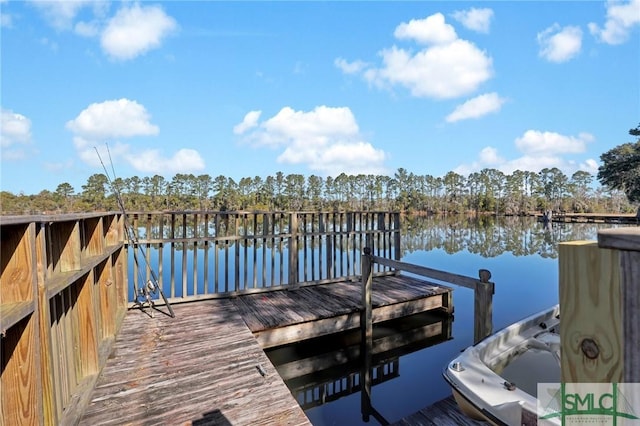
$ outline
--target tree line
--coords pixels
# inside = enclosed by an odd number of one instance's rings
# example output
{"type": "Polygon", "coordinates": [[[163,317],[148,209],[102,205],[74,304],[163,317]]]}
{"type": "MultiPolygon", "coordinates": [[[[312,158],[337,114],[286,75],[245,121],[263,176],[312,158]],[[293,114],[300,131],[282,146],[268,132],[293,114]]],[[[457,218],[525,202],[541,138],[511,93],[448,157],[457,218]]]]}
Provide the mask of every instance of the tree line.
{"type": "Polygon", "coordinates": [[[372,210],[439,213],[491,213],[497,215],[521,215],[547,210],[579,213],[600,212],[633,212],[633,203],[640,203],[640,126],[628,131],[637,141],[618,145],[600,156],[602,163],[597,174],[598,185],[593,175],[585,171],[577,171],[569,177],[556,167],[543,169],[538,172],[516,170],[509,175],[491,167],[465,176],[451,171],[440,177],[415,174],[399,167],[393,176],[366,174],[351,175],[343,173],[335,177],[308,176],[278,172],[275,176],[259,177],[245,177],[237,181],[221,175],[214,178],[208,174],[176,174],[169,181],[160,175],[111,179],[105,174],[92,174],[79,192],[67,182],[59,184],[54,192],[45,190],[36,195],[15,194],[5,191],[0,192],[0,213],[5,214],[32,214],[119,210],[121,201],[126,211],[193,210],[232,211],[237,210],[292,211],[309,210],[372,210]]]}
{"type": "Polygon", "coordinates": [[[116,192],[120,195],[126,211],[193,210],[231,211],[236,210],[376,210],[421,211],[435,213],[487,212],[499,215],[519,215],[546,210],[577,212],[628,212],[634,210],[622,190],[594,185],[594,175],[584,171],[578,171],[567,177],[559,168],[544,168],[539,173],[517,170],[509,175],[491,167],[465,176],[452,171],[441,177],[414,174],[400,167],[393,176],[365,174],[351,175],[343,173],[335,177],[307,176],[278,172],[275,176],[242,178],[238,181],[224,176],[177,174],[169,181],[162,176],[117,178],[110,182],[106,174],[95,174],[90,176],[79,192],[67,182],[59,184],[54,192],[44,190],[36,195],[13,194],[6,191],[1,192],[2,214],[32,214],[119,210],[116,192]]]}

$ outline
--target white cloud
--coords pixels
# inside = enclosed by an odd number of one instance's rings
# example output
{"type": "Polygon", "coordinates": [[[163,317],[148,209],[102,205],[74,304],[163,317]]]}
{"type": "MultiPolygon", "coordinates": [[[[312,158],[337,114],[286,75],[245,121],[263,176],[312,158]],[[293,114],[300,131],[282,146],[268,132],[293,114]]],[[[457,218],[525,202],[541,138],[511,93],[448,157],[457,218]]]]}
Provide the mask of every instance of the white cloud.
{"type": "Polygon", "coordinates": [[[188,173],[205,169],[205,162],[197,151],[192,149],[180,149],[170,158],[164,158],[159,150],[152,149],[143,151],[135,155],[124,155],[125,159],[138,171],[149,173],[188,173]]]}
{"type": "Polygon", "coordinates": [[[400,24],[396,29],[395,37],[413,40],[429,45],[415,52],[395,46],[381,50],[378,55],[382,58],[382,65],[378,67],[366,65],[361,61],[348,62],[342,59],[335,64],[346,73],[361,73],[364,79],[374,86],[380,88],[391,88],[398,85],[409,90],[412,96],[445,99],[463,96],[473,92],[484,82],[491,78],[493,73],[491,58],[469,41],[458,38],[453,27],[445,23],[442,14],[436,14],[423,19],[400,24]],[[349,67],[352,63],[359,66],[349,67]]]}
{"type": "Polygon", "coordinates": [[[177,24],[173,18],[167,15],[160,6],[141,6],[137,4],[122,7],[108,23],[101,37],[101,46],[108,56],[117,60],[127,60],[132,59],[152,49],[158,48],[165,37],[177,29],[177,24]]]}
{"type": "Polygon", "coordinates": [[[586,144],[593,141],[593,136],[587,133],[581,133],[578,137],[562,135],[554,132],[532,130],[528,130],[520,137],[515,140],[516,147],[521,151],[527,154],[545,154],[568,153],[580,153],[586,151],[586,144]]]}
{"type": "Polygon", "coordinates": [[[557,23],[537,34],[537,39],[540,46],[539,56],[549,61],[558,63],[565,62],[573,58],[580,52],[582,44],[582,31],[579,27],[569,26],[561,28],[557,23]]]}
{"type": "Polygon", "coordinates": [[[141,6],[139,2],[123,2],[123,6],[113,16],[109,18],[110,1],[100,0],[31,0],[30,2],[39,10],[49,24],[59,31],[71,30],[76,34],[83,37],[100,37],[101,46],[106,55],[115,60],[129,60],[159,47],[164,39],[178,28],[176,21],[165,13],[162,7],[158,5],[141,6]],[[87,7],[91,7],[92,13],[86,20],[75,22],[82,11],[87,7]]]}
{"type": "Polygon", "coordinates": [[[358,126],[354,117],[350,109],[346,107],[336,107],[318,106],[312,111],[307,112],[301,111],[296,111],[289,107],[284,107],[273,117],[262,123],[262,127],[270,134],[280,139],[281,142],[286,143],[290,140],[296,140],[313,138],[316,139],[321,139],[338,136],[355,136],[358,132],[358,126]]]}
{"type": "Polygon", "coordinates": [[[481,150],[476,161],[469,164],[462,164],[453,171],[465,175],[488,167],[498,169],[505,173],[510,174],[517,170],[537,172],[543,169],[556,167],[569,176],[579,169],[592,173],[597,173],[598,163],[592,159],[588,159],[581,163],[577,163],[570,155],[584,152],[587,144],[594,140],[593,136],[587,133],[580,133],[577,137],[563,135],[553,132],[546,132],[534,130],[528,130],[522,136],[515,139],[515,146],[524,154],[519,157],[509,160],[499,155],[498,151],[492,147],[487,147],[481,150]]]}
{"type": "Polygon", "coordinates": [[[246,114],[242,122],[233,127],[233,134],[243,134],[248,130],[257,126],[257,124],[262,112],[258,110],[256,111],[251,111],[246,114]]]}
{"type": "Polygon", "coordinates": [[[628,2],[608,1],[607,6],[606,20],[603,29],[597,23],[589,23],[588,27],[592,35],[602,42],[613,45],[621,44],[627,41],[634,27],[640,26],[640,0],[632,0],[628,2]]]}
{"type": "Polygon", "coordinates": [[[6,109],[2,108],[0,112],[0,124],[0,147],[5,148],[18,144],[29,144],[31,141],[31,121],[25,116],[6,109]]]}
{"type": "Polygon", "coordinates": [[[384,64],[383,68],[366,70],[365,79],[379,87],[383,87],[387,84],[404,86],[416,97],[429,97],[443,99],[459,97],[473,92],[492,75],[492,67],[491,60],[471,43],[464,40],[457,40],[449,44],[436,46],[422,50],[413,56],[409,51],[395,47],[383,50],[381,54],[384,64]]]}
{"type": "Polygon", "coordinates": [[[32,0],[31,3],[36,6],[49,24],[54,28],[58,30],[69,30],[72,28],[74,19],[84,7],[92,5],[95,7],[100,3],[105,3],[92,0],[65,0],[61,1],[41,0],[32,0]]]}
{"type": "Polygon", "coordinates": [[[113,100],[92,104],[84,110],[74,119],[66,123],[66,127],[78,136],[94,140],[102,140],[119,137],[128,137],[144,135],[156,135],[159,131],[158,127],[150,123],[150,116],[143,105],[129,99],[124,98],[117,100],[113,100]]]}
{"type": "Polygon", "coordinates": [[[492,147],[486,147],[480,151],[480,155],[479,153],[480,162],[485,165],[493,165],[498,164],[504,161],[504,160],[498,153],[497,149],[492,147]]]}
{"type": "Polygon", "coordinates": [[[365,62],[360,60],[349,62],[342,58],[336,58],[334,61],[334,65],[341,70],[346,74],[356,74],[360,72],[365,69],[369,65],[365,62]]]}
{"type": "Polygon", "coordinates": [[[28,156],[28,150],[33,151],[31,144],[31,121],[25,116],[3,108],[0,111],[0,156],[3,161],[13,161],[26,159],[28,156]]]}
{"type": "Polygon", "coordinates": [[[467,101],[456,107],[454,111],[446,117],[446,122],[456,122],[462,120],[481,117],[490,113],[496,112],[500,110],[506,99],[500,97],[496,92],[481,95],[467,101]]]}
{"type": "MultiPolygon", "coordinates": [[[[310,111],[296,111],[289,107],[284,107],[274,116],[260,123],[255,122],[250,131],[246,132],[242,140],[256,147],[269,147],[282,150],[277,159],[281,163],[306,165],[310,170],[328,175],[338,174],[344,172],[348,174],[371,173],[382,173],[384,169],[383,163],[386,157],[384,151],[375,148],[368,142],[362,140],[357,123],[350,109],[346,107],[335,107],[319,106],[310,111]]],[[[244,121],[237,126],[241,126],[247,121],[253,123],[253,118],[247,119],[248,113],[244,121]]]]}
{"type": "Polygon", "coordinates": [[[585,162],[580,164],[579,169],[585,171],[586,171],[592,174],[596,174],[598,172],[599,164],[596,160],[592,159],[587,159],[585,162]]]}
{"type": "Polygon", "coordinates": [[[336,176],[344,172],[349,175],[366,174],[381,174],[386,173],[383,163],[386,157],[384,151],[374,148],[370,143],[363,141],[356,141],[352,142],[337,142],[327,146],[325,150],[321,150],[317,152],[310,151],[305,153],[313,155],[304,156],[305,152],[300,150],[296,152],[294,148],[287,148],[278,158],[279,162],[295,164],[299,164],[304,163],[312,170],[326,176],[336,176]]]}
{"type": "Polygon", "coordinates": [[[66,127],[74,134],[73,142],[79,157],[85,163],[95,167],[102,167],[101,161],[106,162],[122,160],[127,161],[136,171],[161,174],[174,173],[188,173],[204,169],[204,161],[198,152],[192,149],[184,148],[180,149],[170,157],[163,157],[161,151],[156,149],[135,149],[130,145],[116,139],[121,138],[129,138],[139,136],[154,136],[159,134],[159,128],[150,122],[150,115],[144,106],[135,101],[124,99],[114,100],[91,104],[74,119],[67,122],[66,127]],[[109,142],[108,146],[102,142],[109,142]]]}
{"type": "Polygon", "coordinates": [[[444,16],[439,12],[426,18],[422,19],[411,20],[407,23],[403,22],[395,29],[394,35],[398,40],[406,39],[413,40],[423,44],[447,44],[457,40],[457,35],[454,28],[445,22],[444,16]]]}
{"type": "Polygon", "coordinates": [[[484,8],[479,9],[475,8],[461,11],[455,11],[452,15],[452,17],[463,24],[467,28],[474,31],[482,33],[489,33],[491,21],[494,13],[492,9],[484,8]]]}

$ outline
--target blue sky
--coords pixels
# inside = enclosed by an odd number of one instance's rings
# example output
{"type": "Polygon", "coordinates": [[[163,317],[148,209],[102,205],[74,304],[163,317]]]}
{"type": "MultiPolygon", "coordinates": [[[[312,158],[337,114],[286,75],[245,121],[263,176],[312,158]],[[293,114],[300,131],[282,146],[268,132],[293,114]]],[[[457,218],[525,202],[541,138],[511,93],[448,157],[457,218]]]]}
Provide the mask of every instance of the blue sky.
{"type": "Polygon", "coordinates": [[[597,171],[600,154],[631,139],[627,131],[640,123],[640,0],[617,2],[586,1],[378,2],[48,1],[1,1],[1,190],[30,194],[68,182],[79,193],[90,175],[103,172],[96,147],[111,170],[105,150],[108,143],[117,177],[161,175],[170,180],[176,173],[222,175],[233,178],[274,176],[278,172],[325,176],[366,173],[393,175],[399,167],[420,175],[442,176],[452,170],[465,175],[489,166],[510,173],[517,169],[537,172],[546,167],[558,167],[569,176],[578,170],[597,171]]]}

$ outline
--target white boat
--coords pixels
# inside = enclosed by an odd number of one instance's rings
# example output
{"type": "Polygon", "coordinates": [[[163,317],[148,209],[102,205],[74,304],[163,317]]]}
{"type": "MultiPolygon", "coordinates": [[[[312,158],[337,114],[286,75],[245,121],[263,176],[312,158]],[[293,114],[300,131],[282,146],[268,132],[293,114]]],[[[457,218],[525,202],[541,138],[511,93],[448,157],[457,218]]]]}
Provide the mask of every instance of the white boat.
{"type": "Polygon", "coordinates": [[[474,419],[487,421],[495,425],[535,425],[537,418],[537,383],[560,383],[560,363],[559,304],[546,310],[523,319],[482,340],[478,343],[466,349],[444,369],[443,376],[450,385],[455,399],[462,412],[474,419]]]}

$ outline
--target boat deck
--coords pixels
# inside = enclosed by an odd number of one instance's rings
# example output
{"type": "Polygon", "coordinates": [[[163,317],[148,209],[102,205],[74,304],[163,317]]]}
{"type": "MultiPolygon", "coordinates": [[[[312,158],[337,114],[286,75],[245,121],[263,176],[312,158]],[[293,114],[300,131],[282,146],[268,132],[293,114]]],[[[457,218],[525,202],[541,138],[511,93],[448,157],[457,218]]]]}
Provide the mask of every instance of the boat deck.
{"type": "MultiPolygon", "coordinates": [[[[153,318],[141,310],[129,310],[114,346],[114,350],[100,376],[80,421],[81,425],[135,424],[300,425],[310,424],[306,416],[263,350],[262,342],[269,346],[291,338],[302,339],[359,326],[360,282],[343,282],[338,283],[242,296],[231,299],[217,299],[174,305],[175,319],[156,311],[153,318]],[[286,330],[283,335],[274,330],[286,330]]],[[[450,311],[451,289],[406,276],[389,276],[374,278],[373,289],[374,322],[431,309],[450,311]]]]}

